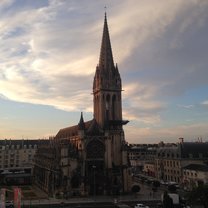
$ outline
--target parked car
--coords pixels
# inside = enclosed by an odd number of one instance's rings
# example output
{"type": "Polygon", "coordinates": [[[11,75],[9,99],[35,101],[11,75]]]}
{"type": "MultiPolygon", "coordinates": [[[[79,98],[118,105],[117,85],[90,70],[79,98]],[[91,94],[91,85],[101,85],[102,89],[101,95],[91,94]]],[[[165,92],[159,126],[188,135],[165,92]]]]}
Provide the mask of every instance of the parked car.
{"type": "Polygon", "coordinates": [[[125,204],[118,204],[114,206],[117,208],[131,208],[131,207],[125,204]]]}
{"type": "Polygon", "coordinates": [[[5,207],[8,208],[14,208],[14,206],[13,201],[6,201],[5,203],[5,207]]]}
{"type": "Polygon", "coordinates": [[[148,208],[150,207],[143,204],[137,204],[133,207],[136,208],[148,208]]]}

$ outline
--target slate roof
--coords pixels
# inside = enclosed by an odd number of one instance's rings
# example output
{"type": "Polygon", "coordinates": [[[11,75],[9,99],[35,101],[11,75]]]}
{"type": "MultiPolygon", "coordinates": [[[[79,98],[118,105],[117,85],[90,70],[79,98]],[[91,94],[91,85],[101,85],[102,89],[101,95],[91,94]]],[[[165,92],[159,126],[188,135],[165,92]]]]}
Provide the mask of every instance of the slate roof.
{"type": "Polygon", "coordinates": [[[87,135],[102,135],[103,133],[102,129],[100,127],[95,119],[93,119],[88,129],[87,130],[87,135]]]}
{"type": "Polygon", "coordinates": [[[191,164],[189,165],[184,167],[183,169],[194,170],[199,171],[208,172],[208,166],[207,165],[197,164],[191,164]]]}
{"type": "MultiPolygon", "coordinates": [[[[81,124],[84,126],[86,135],[98,135],[102,134],[102,131],[97,122],[95,119],[92,119],[92,120],[85,122],[83,123],[85,124],[81,124]]],[[[77,136],[78,134],[78,132],[80,129],[79,123],[78,125],[76,125],[69,127],[64,128],[59,130],[59,131],[56,136],[56,140],[57,139],[67,138],[73,136],[77,136]]]]}
{"type": "Polygon", "coordinates": [[[49,142],[49,140],[47,139],[32,139],[34,140],[26,139],[28,140],[20,139],[16,140],[8,139],[3,139],[5,140],[0,140],[0,146],[4,146],[8,145],[9,147],[13,145],[14,145],[15,148],[18,144],[21,148],[22,147],[25,145],[28,147],[30,145],[35,146],[33,145],[48,144],[49,142]]]}
{"type": "Polygon", "coordinates": [[[165,147],[161,147],[157,149],[157,153],[158,157],[171,158],[179,158],[180,156],[179,148],[176,146],[169,146],[165,147]]]}
{"type": "Polygon", "coordinates": [[[183,158],[189,157],[191,154],[193,158],[200,158],[198,157],[208,158],[208,142],[185,142],[181,144],[181,154],[183,158]]]}
{"type": "Polygon", "coordinates": [[[178,144],[178,146],[166,146],[160,147],[157,149],[157,153],[158,157],[168,157],[175,158],[173,157],[180,158],[188,158],[199,159],[203,158],[204,159],[208,159],[208,142],[185,142],[178,144]]]}

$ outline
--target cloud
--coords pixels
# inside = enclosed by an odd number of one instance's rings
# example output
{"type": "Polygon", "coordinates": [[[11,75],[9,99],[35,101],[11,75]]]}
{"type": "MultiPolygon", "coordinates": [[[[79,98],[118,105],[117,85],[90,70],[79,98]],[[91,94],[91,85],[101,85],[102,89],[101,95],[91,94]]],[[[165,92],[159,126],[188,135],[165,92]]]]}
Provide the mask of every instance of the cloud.
{"type": "Polygon", "coordinates": [[[208,106],[208,100],[206,100],[201,103],[201,104],[206,106],[207,104],[208,106]]]}
{"type": "Polygon", "coordinates": [[[176,105],[180,108],[190,109],[194,107],[194,105],[176,105]]]}
{"type": "Polygon", "coordinates": [[[127,118],[132,121],[146,124],[157,125],[160,123],[160,117],[159,113],[166,108],[166,106],[165,102],[157,101],[154,97],[157,90],[157,87],[152,86],[148,85],[143,85],[139,83],[131,83],[133,84],[128,84],[123,87],[125,89],[123,94],[124,100],[124,105],[123,112],[124,118],[127,118]]]}
{"type": "Polygon", "coordinates": [[[158,143],[159,141],[170,142],[178,142],[178,138],[182,137],[187,141],[196,141],[199,137],[203,139],[203,141],[208,141],[208,136],[207,138],[208,132],[208,124],[203,123],[200,123],[196,124],[192,124],[179,126],[179,125],[167,128],[152,128],[146,127],[136,128],[133,126],[126,127],[125,131],[128,136],[127,138],[126,138],[129,143],[158,143]]]}
{"type": "MultiPolygon", "coordinates": [[[[208,4],[207,0],[192,0],[188,1],[176,0],[162,1],[143,0],[103,2],[92,0],[86,2],[55,0],[37,2],[31,1],[25,5],[21,0],[19,6],[15,0],[4,0],[0,6],[0,33],[0,93],[4,98],[20,102],[48,105],[69,111],[82,111],[92,112],[92,82],[99,55],[103,23],[103,17],[101,10],[105,4],[109,5],[107,11],[108,21],[115,63],[117,61],[123,82],[123,101],[124,117],[138,124],[147,125],[143,131],[144,135],[150,133],[150,126],[158,127],[163,119],[161,115],[169,106],[172,101],[196,88],[207,87],[208,83],[207,79],[208,73],[207,67],[208,63],[206,55],[208,51],[207,43],[208,13],[207,15],[208,4]]],[[[193,109],[192,105],[186,105],[182,103],[178,107],[193,109]]]]}
{"type": "Polygon", "coordinates": [[[10,6],[14,1],[15,0],[1,0],[0,9],[1,10],[2,10],[10,6]]]}

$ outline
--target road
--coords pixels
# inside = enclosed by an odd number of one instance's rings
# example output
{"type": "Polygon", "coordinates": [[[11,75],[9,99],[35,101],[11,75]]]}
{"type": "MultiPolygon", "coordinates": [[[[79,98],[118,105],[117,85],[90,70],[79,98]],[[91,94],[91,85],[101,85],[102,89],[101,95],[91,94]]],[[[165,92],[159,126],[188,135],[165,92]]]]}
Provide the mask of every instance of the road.
{"type": "MultiPolygon", "coordinates": [[[[31,207],[40,208],[114,208],[119,207],[112,202],[84,202],[78,203],[80,202],[73,203],[69,203],[65,202],[65,203],[45,204],[39,204],[25,205],[27,204],[22,205],[22,208],[27,208],[31,207]]],[[[138,203],[142,203],[146,205],[147,205],[152,208],[156,208],[158,203],[158,201],[126,201],[121,203],[123,204],[130,205],[128,206],[132,208],[138,203]]]]}
{"type": "Polygon", "coordinates": [[[135,194],[124,195],[116,196],[98,196],[94,197],[92,196],[85,198],[71,198],[67,200],[63,199],[54,199],[54,198],[35,200],[28,200],[22,201],[22,207],[41,207],[45,208],[60,207],[71,208],[78,207],[82,207],[89,208],[87,207],[106,208],[110,208],[115,207],[114,202],[116,201],[120,203],[124,203],[129,205],[130,207],[134,207],[135,204],[139,203],[143,203],[150,206],[151,207],[156,207],[156,206],[159,202],[161,198],[161,194],[165,191],[158,188],[158,192],[153,192],[151,186],[146,184],[138,183],[141,189],[139,193],[135,194]]]}

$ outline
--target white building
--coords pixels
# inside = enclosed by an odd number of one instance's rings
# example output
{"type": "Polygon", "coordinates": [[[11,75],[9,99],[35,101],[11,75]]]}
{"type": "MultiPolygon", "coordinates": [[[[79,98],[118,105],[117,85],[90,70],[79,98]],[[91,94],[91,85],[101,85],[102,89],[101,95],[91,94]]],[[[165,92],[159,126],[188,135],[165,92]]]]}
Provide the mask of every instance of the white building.
{"type": "Polygon", "coordinates": [[[192,190],[193,188],[203,184],[208,184],[208,166],[206,165],[195,164],[191,164],[183,168],[183,179],[184,189],[188,190],[192,190]]]}

